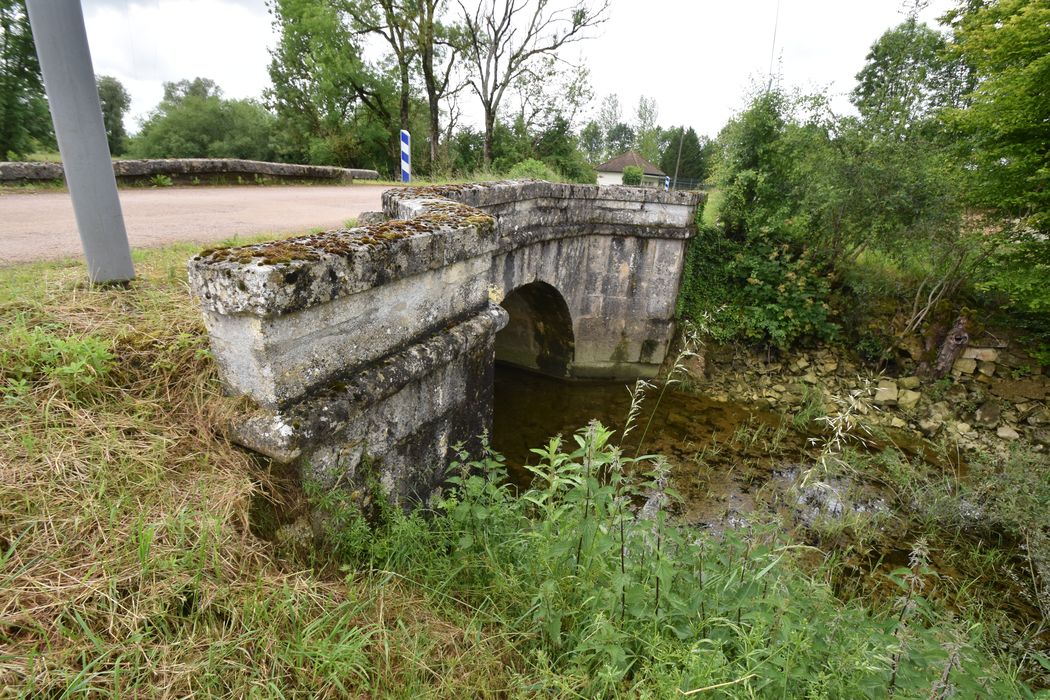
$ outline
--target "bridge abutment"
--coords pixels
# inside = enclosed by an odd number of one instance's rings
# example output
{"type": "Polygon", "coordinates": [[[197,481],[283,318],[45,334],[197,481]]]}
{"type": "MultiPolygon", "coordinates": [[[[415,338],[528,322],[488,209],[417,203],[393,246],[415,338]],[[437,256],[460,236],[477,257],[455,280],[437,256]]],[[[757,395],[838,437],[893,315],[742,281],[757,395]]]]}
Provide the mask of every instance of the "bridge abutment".
{"type": "Polygon", "coordinates": [[[354,489],[373,479],[398,500],[424,495],[441,482],[450,445],[470,441],[491,426],[493,361],[496,356],[555,376],[624,378],[653,375],[663,361],[674,330],[674,308],[688,240],[692,234],[698,195],[614,187],[513,182],[391,190],[383,195],[386,220],[363,227],[250,246],[201,252],[189,265],[192,290],[202,307],[219,371],[230,392],[251,398],[258,408],[235,426],[235,440],[280,462],[300,464],[306,478],[354,489]]]}

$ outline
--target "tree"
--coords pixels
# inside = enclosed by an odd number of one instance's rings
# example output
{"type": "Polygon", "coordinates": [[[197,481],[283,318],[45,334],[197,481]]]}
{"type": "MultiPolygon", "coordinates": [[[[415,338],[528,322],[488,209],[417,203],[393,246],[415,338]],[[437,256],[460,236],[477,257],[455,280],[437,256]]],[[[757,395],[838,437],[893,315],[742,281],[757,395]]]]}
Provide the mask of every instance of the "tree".
{"type": "Polygon", "coordinates": [[[580,137],[580,146],[589,163],[593,165],[597,165],[603,160],[605,152],[605,142],[600,125],[595,121],[591,121],[581,130],[580,137]]]}
{"type": "Polygon", "coordinates": [[[654,98],[648,98],[643,95],[639,99],[635,115],[635,148],[645,159],[654,163],[660,159],[660,129],[657,123],[658,109],[654,98]]]}
{"type": "Polygon", "coordinates": [[[429,114],[430,152],[432,167],[439,161],[439,142],[441,134],[440,117],[440,102],[446,95],[458,91],[458,87],[453,87],[451,79],[463,42],[461,34],[456,27],[447,27],[439,21],[445,6],[445,0],[418,0],[418,10],[415,14],[414,39],[419,52],[419,57],[427,99],[429,114]]]}
{"type": "Polygon", "coordinates": [[[41,145],[53,148],[54,140],[51,121],[24,0],[0,0],[0,158],[23,155],[41,145]]]}
{"type": "Polygon", "coordinates": [[[1045,234],[1050,232],[1050,53],[1050,6],[1043,0],[974,0],[946,17],[954,31],[956,53],[974,68],[979,80],[970,97],[972,102],[967,108],[954,110],[949,116],[949,123],[960,130],[965,139],[962,143],[971,176],[970,195],[973,202],[1008,217],[1023,219],[1027,225],[1045,234]]]}
{"type": "Polygon", "coordinates": [[[109,149],[112,155],[121,155],[125,152],[127,137],[123,119],[130,106],[130,96],[122,84],[116,78],[109,76],[96,76],[96,82],[109,149]]]}
{"type": "Polygon", "coordinates": [[[135,156],[151,158],[181,158],[196,157],[241,158],[260,160],[272,160],[274,156],[272,141],[274,118],[263,106],[250,100],[225,100],[219,87],[211,80],[199,78],[191,81],[164,84],[165,97],[143,125],[140,133],[131,143],[131,151],[135,156]]]}
{"type": "Polygon", "coordinates": [[[928,125],[939,110],[949,106],[961,106],[965,95],[972,87],[972,75],[966,63],[948,55],[946,41],[943,35],[912,17],[900,25],[884,33],[873,45],[866,58],[866,64],[856,77],[858,84],[850,95],[865,123],[874,130],[902,139],[909,132],[928,125]]]}
{"type": "Polygon", "coordinates": [[[705,181],[710,173],[713,148],[712,142],[706,138],[701,139],[693,128],[676,127],[668,131],[665,145],[659,160],[660,167],[666,174],[681,179],[697,181],[705,181]]]}
{"type": "MultiPolygon", "coordinates": [[[[601,133],[605,139],[608,139],[611,131],[622,122],[622,112],[618,95],[614,94],[609,94],[604,97],[600,106],[597,122],[601,129],[601,133]]],[[[614,154],[607,151],[601,156],[605,158],[614,154]]]]}
{"type": "Polygon", "coordinates": [[[962,156],[966,164],[968,201],[997,217],[1010,242],[997,251],[986,286],[1006,294],[1016,308],[1045,315],[1050,306],[1050,204],[1050,93],[1050,6],[1043,0],[973,0],[945,17],[954,30],[954,51],[973,67],[979,80],[967,108],[950,111],[946,121],[959,131],[962,156]]]}
{"type": "Polygon", "coordinates": [[[519,117],[530,132],[541,132],[549,129],[559,120],[563,120],[573,129],[578,116],[593,99],[589,70],[584,66],[564,66],[555,55],[545,55],[534,61],[514,83],[514,101],[519,117]]]}
{"type": "Polygon", "coordinates": [[[395,89],[389,76],[361,61],[362,50],[354,33],[344,22],[339,8],[330,0],[273,0],[270,8],[279,39],[271,54],[270,75],[273,87],[266,93],[267,102],[278,116],[282,157],[327,164],[372,166],[391,173],[396,162],[397,138],[392,108],[395,89]],[[384,154],[380,161],[377,151],[384,154]]]}
{"type": "Polygon", "coordinates": [[[177,104],[188,98],[194,98],[205,99],[213,97],[222,98],[222,91],[215,81],[208,78],[197,77],[192,80],[185,80],[167,82],[163,83],[163,95],[162,102],[171,105],[177,104]]]}
{"type": "Polygon", "coordinates": [[[418,50],[411,28],[415,26],[420,8],[417,2],[402,0],[340,0],[337,6],[340,11],[350,17],[353,30],[360,34],[373,34],[381,37],[391,50],[396,67],[399,89],[400,130],[409,130],[410,122],[411,87],[410,82],[411,70],[418,57],[418,50]]]}
{"type": "Polygon", "coordinates": [[[595,11],[582,4],[572,8],[553,10],[549,8],[549,0],[534,0],[530,13],[528,0],[480,0],[472,12],[459,0],[466,39],[464,54],[470,69],[468,83],[481,100],[484,118],[484,161],[486,166],[492,164],[494,130],[498,112],[507,89],[532,67],[534,60],[545,55],[555,55],[565,46],[587,38],[587,30],[604,21],[609,3],[605,0],[595,11]]]}
{"type": "Polygon", "coordinates": [[[635,132],[629,125],[622,123],[617,123],[610,128],[606,134],[605,143],[607,151],[606,155],[613,157],[620,155],[631,149],[635,142],[635,132]]]}

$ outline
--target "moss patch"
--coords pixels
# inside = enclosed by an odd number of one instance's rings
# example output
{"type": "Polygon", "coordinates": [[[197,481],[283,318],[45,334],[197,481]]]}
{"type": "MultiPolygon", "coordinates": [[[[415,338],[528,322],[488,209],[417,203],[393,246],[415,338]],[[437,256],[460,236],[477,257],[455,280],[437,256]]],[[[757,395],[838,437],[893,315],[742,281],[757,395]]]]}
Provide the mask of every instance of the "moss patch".
{"type": "Polygon", "coordinates": [[[495,228],[495,219],[474,208],[457,202],[441,200],[428,203],[426,213],[408,220],[397,219],[362,228],[342,229],[284,240],[246,246],[204,249],[197,259],[215,262],[231,262],[245,265],[253,263],[260,265],[283,265],[298,261],[315,261],[326,255],[348,257],[376,246],[416,236],[469,226],[475,228],[479,234],[490,234],[495,228]]]}

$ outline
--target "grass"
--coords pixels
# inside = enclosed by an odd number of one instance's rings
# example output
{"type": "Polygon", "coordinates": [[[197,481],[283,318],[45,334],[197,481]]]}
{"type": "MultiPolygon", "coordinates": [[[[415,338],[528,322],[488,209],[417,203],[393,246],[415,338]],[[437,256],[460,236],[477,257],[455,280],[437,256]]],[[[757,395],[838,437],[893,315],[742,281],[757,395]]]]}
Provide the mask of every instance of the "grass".
{"type": "Polygon", "coordinates": [[[186,291],[185,264],[196,245],[134,252],[139,278],[128,288],[91,288],[80,263],[44,263],[0,269],[0,682],[6,695],[28,697],[670,697],[693,691],[731,697],[882,697],[892,685],[900,697],[929,697],[943,677],[962,693],[1025,694],[1010,669],[978,649],[972,629],[923,606],[921,561],[897,575],[905,605],[838,601],[829,585],[798,562],[803,550],[764,527],[716,540],[678,527],[666,516],[674,493],[664,486],[662,461],[625,459],[599,426],[543,449],[536,488],[516,498],[507,490],[497,458],[464,466],[453,489],[427,513],[390,511],[369,526],[328,495],[324,548],[291,557],[253,530],[252,502],[281,493],[265,464],[228,443],[221,426],[242,406],[222,394],[199,314],[186,291]],[[653,520],[636,520],[627,505],[648,497],[655,505],[653,520]],[[622,467],[628,462],[652,475],[637,483],[622,467]]]}
{"type": "Polygon", "coordinates": [[[0,269],[0,632],[0,687],[23,697],[78,695],[179,697],[195,693],[218,697],[344,697],[390,686],[434,696],[459,696],[448,687],[457,677],[465,683],[498,683],[502,672],[490,662],[501,657],[504,640],[470,630],[469,618],[440,614],[396,579],[353,581],[297,570],[275,558],[273,546],[251,534],[249,506],[266,481],[265,471],[223,437],[220,426],[238,406],[222,395],[199,316],[188,296],[183,267],[194,246],[182,245],[135,254],[139,278],[128,290],[89,288],[80,263],[48,263],[0,269]],[[85,352],[96,361],[78,365],[85,352]]]}

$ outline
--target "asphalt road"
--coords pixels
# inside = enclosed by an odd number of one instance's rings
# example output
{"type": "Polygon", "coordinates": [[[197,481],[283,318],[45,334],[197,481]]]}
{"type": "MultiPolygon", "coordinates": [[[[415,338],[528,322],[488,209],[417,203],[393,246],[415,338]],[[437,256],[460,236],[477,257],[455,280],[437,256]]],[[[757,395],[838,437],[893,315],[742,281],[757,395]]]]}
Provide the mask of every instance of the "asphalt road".
{"type": "MultiPolygon", "coordinates": [[[[158,246],[177,241],[214,242],[233,237],[267,233],[305,232],[315,228],[334,228],[365,211],[381,209],[381,193],[391,186],[354,184],[349,186],[320,186],[194,187],[151,189],[121,189],[119,193],[131,247],[158,246]]],[[[83,257],[70,198],[68,192],[39,192],[17,193],[0,193],[0,265],[39,260],[83,257]]]]}

